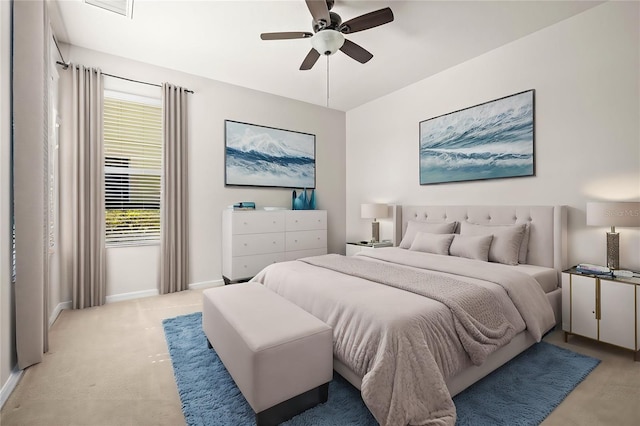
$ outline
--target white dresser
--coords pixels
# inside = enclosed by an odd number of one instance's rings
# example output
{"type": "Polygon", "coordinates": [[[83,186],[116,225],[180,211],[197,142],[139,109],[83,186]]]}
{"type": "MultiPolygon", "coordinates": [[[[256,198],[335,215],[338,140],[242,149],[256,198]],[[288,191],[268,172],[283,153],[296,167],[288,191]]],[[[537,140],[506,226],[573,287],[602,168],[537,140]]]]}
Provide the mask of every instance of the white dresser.
{"type": "Polygon", "coordinates": [[[259,210],[241,211],[229,209],[223,211],[222,220],[222,273],[225,283],[248,280],[269,264],[303,257],[327,254],[327,212],[323,210],[290,210],[268,211],[259,210]]]}

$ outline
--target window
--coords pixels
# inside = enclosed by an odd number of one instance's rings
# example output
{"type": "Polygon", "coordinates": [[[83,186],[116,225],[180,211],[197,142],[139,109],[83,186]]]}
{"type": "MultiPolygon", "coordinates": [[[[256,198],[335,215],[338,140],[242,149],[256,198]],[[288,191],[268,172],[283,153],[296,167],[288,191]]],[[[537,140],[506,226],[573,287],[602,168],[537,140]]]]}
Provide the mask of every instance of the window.
{"type": "Polygon", "coordinates": [[[159,242],[160,234],[160,195],[162,148],[162,111],[159,99],[152,99],[112,92],[105,91],[104,108],[104,152],[106,241],[107,245],[139,245],[159,242]]]}

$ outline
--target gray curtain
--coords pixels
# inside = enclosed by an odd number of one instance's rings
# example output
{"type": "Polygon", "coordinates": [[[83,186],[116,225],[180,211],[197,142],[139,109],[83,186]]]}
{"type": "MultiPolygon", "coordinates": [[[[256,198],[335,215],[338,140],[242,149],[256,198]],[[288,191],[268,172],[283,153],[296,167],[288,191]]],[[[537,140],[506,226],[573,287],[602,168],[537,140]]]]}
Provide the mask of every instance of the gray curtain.
{"type": "Polygon", "coordinates": [[[71,64],[73,114],[72,118],[73,150],[74,154],[72,222],[74,227],[72,248],[72,284],[73,288],[72,299],[74,309],[79,309],[103,305],[106,299],[106,271],[104,182],[103,147],[103,77],[100,70],[71,64]]]}
{"type": "Polygon", "coordinates": [[[161,241],[160,264],[160,293],[165,294],[188,289],[188,156],[187,123],[187,94],[185,89],[164,82],[162,87],[163,119],[163,167],[161,199],[161,241]]]}

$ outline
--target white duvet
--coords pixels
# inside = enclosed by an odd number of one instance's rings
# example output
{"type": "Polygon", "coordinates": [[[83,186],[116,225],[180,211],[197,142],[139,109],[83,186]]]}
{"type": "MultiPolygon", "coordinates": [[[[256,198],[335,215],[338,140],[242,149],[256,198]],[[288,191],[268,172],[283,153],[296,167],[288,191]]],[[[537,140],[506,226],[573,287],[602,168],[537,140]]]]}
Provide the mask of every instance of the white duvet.
{"type": "MultiPolygon", "coordinates": [[[[441,303],[415,293],[309,264],[301,261],[272,264],[260,273],[254,279],[321,319],[334,329],[334,356],[363,378],[361,389],[363,400],[381,425],[442,425],[455,423],[455,408],[443,379],[457,373],[471,364],[469,355],[460,339],[451,310],[441,303]]],[[[553,312],[541,288],[533,278],[515,271],[508,271],[493,264],[446,256],[430,255],[399,249],[385,249],[368,252],[371,256],[358,256],[369,261],[399,264],[406,268],[437,270],[437,274],[484,287],[492,293],[503,317],[516,334],[526,327],[537,340],[555,324],[553,312]],[[463,275],[452,275],[452,271],[462,271],[463,275]]]]}

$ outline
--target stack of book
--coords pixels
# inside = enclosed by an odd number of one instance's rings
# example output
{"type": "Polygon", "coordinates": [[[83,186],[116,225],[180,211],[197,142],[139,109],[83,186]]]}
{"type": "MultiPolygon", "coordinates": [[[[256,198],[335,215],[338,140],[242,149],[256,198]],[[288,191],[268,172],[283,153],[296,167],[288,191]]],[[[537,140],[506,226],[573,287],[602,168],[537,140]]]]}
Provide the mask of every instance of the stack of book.
{"type": "Polygon", "coordinates": [[[253,202],[239,202],[229,206],[235,210],[255,210],[255,203],[253,202]]]}
{"type": "Polygon", "coordinates": [[[601,275],[605,275],[612,276],[612,271],[607,267],[596,265],[583,263],[576,266],[576,271],[582,273],[586,274],[601,275]]]}

